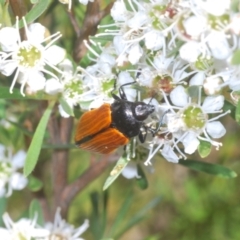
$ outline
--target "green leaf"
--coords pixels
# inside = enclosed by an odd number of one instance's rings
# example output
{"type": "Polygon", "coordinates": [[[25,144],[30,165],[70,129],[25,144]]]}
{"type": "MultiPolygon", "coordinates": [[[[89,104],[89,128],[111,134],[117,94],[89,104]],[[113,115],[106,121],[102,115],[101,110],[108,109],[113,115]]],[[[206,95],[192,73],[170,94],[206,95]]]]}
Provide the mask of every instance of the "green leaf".
{"type": "Polygon", "coordinates": [[[31,191],[36,192],[34,191],[39,191],[43,186],[43,185],[42,181],[35,177],[31,175],[28,177],[28,187],[31,191]]]}
{"type": "Polygon", "coordinates": [[[137,164],[137,168],[138,176],[140,177],[136,178],[136,182],[137,181],[139,187],[143,190],[147,189],[148,187],[148,182],[145,174],[141,166],[139,165],[141,164],[137,164]]]}
{"type": "Polygon", "coordinates": [[[121,173],[125,167],[126,167],[129,162],[130,161],[126,158],[126,154],[124,154],[118,161],[114,168],[113,169],[110,173],[110,175],[105,182],[103,188],[103,190],[106,190],[116,179],[121,173]]]}
{"type": "Polygon", "coordinates": [[[73,116],[74,116],[74,112],[72,108],[70,106],[66,101],[64,98],[60,98],[59,101],[61,105],[63,108],[63,109],[68,115],[73,116]]]}
{"type": "Polygon", "coordinates": [[[31,219],[35,219],[37,216],[37,221],[38,225],[42,226],[44,225],[44,221],[41,205],[39,201],[35,199],[30,203],[29,214],[29,218],[31,219]]]}
{"type": "Polygon", "coordinates": [[[236,107],[235,118],[237,123],[240,124],[240,100],[239,100],[236,107]]]}
{"type": "MultiPolygon", "coordinates": [[[[27,23],[31,23],[35,20],[40,16],[41,16],[43,12],[45,12],[48,7],[49,3],[50,5],[50,0],[38,0],[37,2],[32,8],[26,15],[25,18],[27,23]]],[[[19,28],[23,27],[24,25],[22,20],[20,21],[19,22],[19,28]]]]}
{"type": "Polygon", "coordinates": [[[210,142],[200,140],[200,144],[198,146],[198,151],[201,157],[204,158],[208,156],[210,154],[212,145],[211,144],[210,142]]]}
{"type": "Polygon", "coordinates": [[[28,176],[33,170],[37,162],[40,152],[42,145],[45,132],[49,118],[51,114],[52,109],[55,103],[53,100],[49,105],[42,117],[38,125],[34,135],[27,153],[26,159],[24,167],[24,172],[25,176],[28,176]]]}
{"type": "Polygon", "coordinates": [[[240,63],[240,49],[239,49],[237,50],[233,53],[233,55],[231,60],[231,64],[234,65],[239,65],[240,63]]]}
{"type": "Polygon", "coordinates": [[[237,176],[236,172],[233,171],[223,166],[200,161],[192,160],[180,160],[179,163],[180,164],[187,167],[197,171],[199,171],[214,175],[225,178],[233,178],[237,176]]]}

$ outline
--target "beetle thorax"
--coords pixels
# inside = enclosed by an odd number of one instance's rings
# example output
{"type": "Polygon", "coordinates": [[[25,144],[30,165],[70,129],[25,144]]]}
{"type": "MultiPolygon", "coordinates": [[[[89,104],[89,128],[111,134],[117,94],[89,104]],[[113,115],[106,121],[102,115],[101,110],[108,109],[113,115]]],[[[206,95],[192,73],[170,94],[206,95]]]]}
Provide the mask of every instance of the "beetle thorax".
{"type": "Polygon", "coordinates": [[[154,107],[152,105],[148,105],[142,102],[132,102],[121,100],[123,101],[115,101],[111,106],[111,110],[112,122],[111,126],[117,129],[121,132],[127,137],[130,138],[138,135],[143,122],[149,115],[151,113],[154,111],[154,107]]]}

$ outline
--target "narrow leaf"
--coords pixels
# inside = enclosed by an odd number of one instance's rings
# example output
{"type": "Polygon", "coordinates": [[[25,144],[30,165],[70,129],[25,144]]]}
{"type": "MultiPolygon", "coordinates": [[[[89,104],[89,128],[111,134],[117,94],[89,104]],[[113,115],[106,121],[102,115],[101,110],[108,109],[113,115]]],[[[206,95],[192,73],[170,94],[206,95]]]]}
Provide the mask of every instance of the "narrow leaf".
{"type": "MultiPolygon", "coordinates": [[[[27,23],[31,23],[44,13],[50,3],[50,0],[38,0],[37,2],[32,8],[26,15],[25,18],[27,23]]],[[[20,20],[19,25],[20,28],[23,27],[23,21],[21,21],[20,20]]]]}
{"type": "Polygon", "coordinates": [[[30,219],[34,219],[37,218],[37,221],[38,225],[43,226],[44,224],[44,220],[41,206],[39,201],[35,199],[30,203],[29,213],[29,217],[30,219]]]}
{"type": "Polygon", "coordinates": [[[223,166],[200,161],[192,160],[181,160],[178,162],[182,165],[197,171],[199,171],[214,175],[225,178],[233,178],[237,176],[236,172],[233,171],[223,166]]]}
{"type": "Polygon", "coordinates": [[[34,135],[27,153],[26,159],[24,167],[24,172],[25,176],[28,176],[33,170],[37,162],[40,152],[42,145],[45,132],[48,121],[53,107],[55,102],[52,101],[49,105],[42,117],[38,125],[34,135]]]}
{"type": "Polygon", "coordinates": [[[105,182],[103,188],[103,190],[106,190],[116,179],[121,173],[125,167],[126,167],[129,162],[129,160],[127,160],[125,153],[118,161],[114,168],[113,169],[110,173],[110,175],[105,182]]]}
{"type": "Polygon", "coordinates": [[[200,140],[200,145],[199,143],[198,149],[199,155],[203,158],[207,157],[210,153],[211,152],[211,148],[212,146],[210,142],[200,140]]]}
{"type": "Polygon", "coordinates": [[[239,100],[236,107],[235,118],[237,123],[240,124],[240,102],[239,100]]]}

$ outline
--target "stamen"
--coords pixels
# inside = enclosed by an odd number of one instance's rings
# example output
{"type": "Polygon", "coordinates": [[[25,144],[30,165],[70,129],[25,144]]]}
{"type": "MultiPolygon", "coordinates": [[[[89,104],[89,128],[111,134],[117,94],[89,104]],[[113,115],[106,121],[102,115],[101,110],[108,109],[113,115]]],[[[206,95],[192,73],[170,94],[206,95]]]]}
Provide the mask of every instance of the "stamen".
{"type": "MultiPolygon", "coordinates": [[[[13,89],[18,77],[20,71],[18,67],[15,74],[15,75],[10,87],[10,93],[12,94],[13,93],[13,89]]],[[[22,95],[25,96],[25,94],[22,95]]]]}
{"type": "MultiPolygon", "coordinates": [[[[55,42],[60,38],[62,37],[62,35],[59,31],[58,34],[59,35],[55,34],[53,34],[57,36],[56,37],[45,46],[45,51],[47,49],[55,42]]],[[[45,43],[45,40],[44,41],[45,43]]]]}
{"type": "Polygon", "coordinates": [[[101,56],[91,48],[87,41],[88,40],[85,40],[83,41],[85,45],[88,49],[90,51],[98,58],[101,56]]]}
{"type": "Polygon", "coordinates": [[[229,110],[215,117],[208,120],[208,122],[211,122],[216,120],[232,112],[230,111],[232,110],[229,110]]]}

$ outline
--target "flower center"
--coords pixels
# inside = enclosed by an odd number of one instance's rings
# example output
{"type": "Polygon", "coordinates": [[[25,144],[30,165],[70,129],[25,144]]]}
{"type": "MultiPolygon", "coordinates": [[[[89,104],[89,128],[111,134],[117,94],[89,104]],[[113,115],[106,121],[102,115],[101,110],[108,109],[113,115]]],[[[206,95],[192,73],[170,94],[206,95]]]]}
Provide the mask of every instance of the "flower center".
{"type": "Polygon", "coordinates": [[[173,88],[173,79],[169,76],[165,75],[167,76],[158,76],[160,75],[157,76],[153,79],[155,87],[162,90],[166,93],[170,93],[173,88]]]}
{"type": "Polygon", "coordinates": [[[223,25],[227,25],[230,21],[229,16],[228,14],[224,14],[220,16],[216,16],[212,15],[209,14],[208,16],[208,20],[212,28],[212,29],[216,29],[217,30],[221,29],[223,25]]]}
{"type": "Polygon", "coordinates": [[[206,116],[203,112],[201,108],[197,106],[191,105],[183,111],[182,118],[187,128],[197,131],[201,130],[204,126],[206,122],[207,121],[206,116]]]}
{"type": "Polygon", "coordinates": [[[149,14],[152,20],[152,27],[158,30],[160,30],[164,29],[164,25],[161,22],[161,17],[160,17],[163,13],[165,9],[166,11],[166,6],[164,5],[155,5],[152,9],[149,14]]]}
{"type": "Polygon", "coordinates": [[[59,234],[55,233],[53,235],[52,233],[49,237],[49,240],[67,240],[68,238],[58,233],[59,234]]]}
{"type": "Polygon", "coordinates": [[[0,162],[0,179],[4,181],[6,179],[8,179],[12,172],[11,164],[9,163],[4,162],[0,162]]]}
{"type": "Polygon", "coordinates": [[[213,65],[213,61],[211,57],[209,56],[204,57],[201,55],[199,56],[198,57],[195,63],[194,64],[195,68],[201,71],[203,71],[207,70],[213,65]]]}
{"type": "Polygon", "coordinates": [[[27,239],[26,235],[25,237],[23,233],[20,232],[16,235],[18,235],[17,238],[19,240],[27,240],[27,239]]]}
{"type": "Polygon", "coordinates": [[[40,60],[41,60],[42,56],[41,50],[35,46],[34,46],[30,44],[25,41],[24,43],[23,41],[17,52],[16,57],[18,61],[20,66],[30,68],[32,68],[39,64],[40,60]]]}
{"type": "Polygon", "coordinates": [[[65,93],[69,98],[73,98],[77,97],[83,93],[84,91],[83,92],[82,82],[78,79],[73,79],[69,81],[65,86],[65,93]]]}

